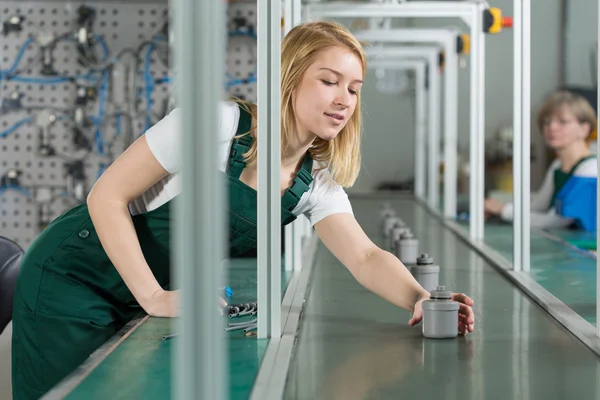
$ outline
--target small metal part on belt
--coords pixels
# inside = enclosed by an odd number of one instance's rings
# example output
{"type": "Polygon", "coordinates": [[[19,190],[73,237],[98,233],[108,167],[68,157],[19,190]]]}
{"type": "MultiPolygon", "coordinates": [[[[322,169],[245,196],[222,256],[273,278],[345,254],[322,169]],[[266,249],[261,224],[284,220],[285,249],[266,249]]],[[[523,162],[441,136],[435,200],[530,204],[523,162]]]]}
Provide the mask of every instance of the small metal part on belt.
{"type": "Polygon", "coordinates": [[[162,336],[162,340],[167,340],[172,338],[176,336],[178,336],[178,334],[169,334],[171,335],[166,335],[162,336]]]}

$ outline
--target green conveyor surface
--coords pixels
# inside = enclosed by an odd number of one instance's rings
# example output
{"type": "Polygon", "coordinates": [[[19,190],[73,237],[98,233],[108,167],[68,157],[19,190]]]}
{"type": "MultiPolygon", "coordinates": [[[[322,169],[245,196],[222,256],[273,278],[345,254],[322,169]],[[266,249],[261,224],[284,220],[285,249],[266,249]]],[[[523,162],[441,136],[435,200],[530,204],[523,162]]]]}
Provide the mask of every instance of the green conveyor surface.
{"type": "MultiPolygon", "coordinates": [[[[177,338],[162,340],[163,335],[174,333],[175,320],[163,318],[149,318],[128,337],[85,379],[75,389],[66,399],[73,400],[109,399],[169,399],[171,394],[171,367],[173,344],[177,338]]],[[[226,332],[229,363],[229,376],[234,378],[228,380],[230,399],[247,399],[252,389],[261,362],[269,340],[252,337],[245,337],[241,331],[226,332]]],[[[234,296],[230,299],[230,303],[241,303],[249,301],[256,301],[256,259],[231,259],[226,281],[234,292],[234,296]]],[[[282,269],[282,293],[284,293],[291,274],[282,269]]],[[[236,322],[243,319],[236,317],[236,322]]]]}
{"type": "MultiPolygon", "coordinates": [[[[424,340],[418,327],[407,327],[410,314],[393,306],[362,288],[329,251],[320,244],[285,390],[285,399],[441,398],[480,399],[535,398],[555,399],[572,398],[600,398],[600,391],[595,382],[600,369],[597,357],[524,294],[518,290],[430,214],[412,200],[391,200],[393,204],[421,241],[421,251],[430,253],[442,267],[441,281],[454,290],[467,292],[476,300],[477,332],[465,338],[447,341],[424,340]]],[[[162,335],[172,333],[173,320],[150,318],[109,355],[71,394],[67,399],[170,399],[171,385],[171,352],[173,341],[161,341],[162,335]]],[[[591,322],[595,323],[595,261],[575,250],[531,231],[531,275],[544,287],[591,322]]],[[[228,334],[229,375],[229,399],[248,399],[268,341],[245,337],[238,332],[228,334]]],[[[256,299],[256,260],[240,259],[231,261],[228,283],[236,293],[232,303],[256,299]]],[[[352,203],[357,218],[369,236],[379,245],[384,245],[376,221],[381,200],[353,198],[352,203]]],[[[486,243],[512,261],[512,226],[490,224],[485,226],[486,243]]],[[[560,232],[551,232],[570,242],[573,237],[560,232]]],[[[290,278],[283,273],[283,288],[290,278]]]]}
{"type": "MultiPolygon", "coordinates": [[[[323,245],[319,246],[294,356],[287,381],[284,400],[341,399],[345,400],[364,399],[445,399],[475,400],[538,399],[551,400],[600,398],[600,388],[597,383],[599,370],[598,357],[445,226],[412,200],[390,200],[399,215],[411,228],[420,242],[420,251],[429,253],[441,267],[440,281],[455,291],[468,293],[475,299],[476,332],[466,337],[446,340],[424,339],[419,327],[408,327],[409,312],[398,308],[375,295],[357,283],[353,276],[323,245]]],[[[353,198],[352,203],[358,221],[376,244],[383,245],[383,239],[377,222],[381,199],[353,198]]]]}
{"type": "MultiPolygon", "coordinates": [[[[530,235],[530,268],[529,275],[544,288],[592,324],[596,324],[596,260],[590,256],[558,241],[549,238],[532,229],[530,235]]],[[[487,224],[485,227],[484,242],[511,262],[513,258],[513,225],[487,224]]],[[[583,240],[589,240],[589,233],[564,230],[552,230],[551,234],[571,244],[579,238],[583,240]]]]}

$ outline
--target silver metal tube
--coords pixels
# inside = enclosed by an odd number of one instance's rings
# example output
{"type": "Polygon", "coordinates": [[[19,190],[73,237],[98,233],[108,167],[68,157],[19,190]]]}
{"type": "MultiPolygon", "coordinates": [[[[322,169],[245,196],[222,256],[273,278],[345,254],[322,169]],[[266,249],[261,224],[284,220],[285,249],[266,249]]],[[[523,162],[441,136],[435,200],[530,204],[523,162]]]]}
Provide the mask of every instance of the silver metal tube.
{"type": "Polygon", "coordinates": [[[425,182],[425,154],[424,139],[427,126],[427,107],[426,98],[425,75],[425,63],[422,63],[420,68],[416,68],[416,94],[415,99],[416,107],[416,116],[415,145],[416,149],[415,164],[415,194],[417,198],[424,200],[425,182]]]}
{"type": "Polygon", "coordinates": [[[258,316],[258,338],[277,337],[281,336],[281,284],[280,231],[281,223],[280,178],[281,149],[280,140],[280,64],[281,42],[281,8],[280,3],[270,0],[258,2],[258,136],[258,255],[257,259],[258,287],[258,302],[263,310],[258,316]]]}
{"type": "MultiPolygon", "coordinates": [[[[596,316],[597,336],[600,336],[600,264],[600,258],[597,258],[597,267],[596,306],[596,316]]],[[[597,194],[597,226],[600,226],[600,185],[598,185],[597,194]]],[[[598,32],[597,49],[599,55],[600,53],[600,28],[598,32]]],[[[600,82],[600,63],[597,66],[597,82],[600,82]]],[[[600,0],[598,2],[598,24],[600,27],[600,0]]],[[[597,248],[600,249],[600,234],[597,233],[597,248]]],[[[600,90],[597,93],[597,102],[599,108],[600,106],[600,90]]],[[[598,176],[600,176],[600,158],[597,158],[598,170],[598,176]]],[[[597,140],[597,149],[600,149],[600,135],[598,135],[597,140]]],[[[599,111],[597,109],[597,115],[600,115],[599,111]]]]}
{"type": "Polygon", "coordinates": [[[523,99],[522,94],[523,69],[522,60],[522,11],[521,6],[522,0],[513,0],[513,29],[514,63],[513,68],[514,72],[513,83],[513,186],[513,270],[518,271],[522,271],[522,249],[523,239],[522,232],[523,224],[522,181],[523,177],[522,170],[522,142],[520,138],[522,137],[522,103],[523,99]]]}
{"type": "MultiPolygon", "coordinates": [[[[445,69],[444,92],[444,127],[443,131],[444,143],[444,159],[445,163],[444,176],[444,206],[443,215],[448,218],[455,218],[457,209],[457,132],[458,128],[457,115],[458,93],[458,59],[456,51],[456,42],[458,31],[451,29],[410,29],[396,28],[394,29],[377,29],[354,31],[355,36],[360,40],[374,42],[405,42],[424,43],[429,42],[442,45],[445,51],[447,61],[445,69]]],[[[385,54],[390,56],[389,51],[401,51],[401,48],[386,48],[385,54]]],[[[368,50],[368,54],[376,54],[378,49],[368,50]]],[[[410,48],[405,51],[410,53],[410,48]]]]}
{"type": "Polygon", "coordinates": [[[293,270],[297,271],[301,270],[303,266],[302,263],[302,234],[303,236],[302,228],[302,224],[301,220],[297,220],[292,224],[293,238],[293,270]]]}
{"type": "Polygon", "coordinates": [[[329,17],[350,18],[376,18],[380,17],[393,18],[405,17],[440,18],[459,17],[469,24],[472,15],[473,3],[461,1],[429,1],[427,2],[412,2],[396,4],[367,3],[345,2],[328,2],[308,3],[303,7],[304,19],[309,21],[313,18],[329,17]]]}
{"type": "MultiPolygon", "coordinates": [[[[478,108],[478,69],[479,59],[474,53],[471,58],[470,73],[470,129],[469,152],[469,233],[472,240],[478,239],[478,219],[477,215],[479,211],[478,205],[479,201],[478,196],[479,191],[477,186],[478,182],[478,172],[476,166],[477,161],[478,125],[477,113],[481,111],[478,108]]],[[[471,27],[471,44],[476,53],[478,49],[479,33],[481,28],[473,24],[471,27]]],[[[473,10],[473,19],[477,21],[477,11],[473,10]]]]}
{"type": "Polygon", "coordinates": [[[214,288],[221,286],[218,266],[225,257],[224,246],[224,200],[225,184],[215,166],[219,164],[217,146],[218,137],[214,134],[218,129],[218,119],[225,45],[224,16],[222,1],[203,3],[192,0],[174,0],[173,7],[177,39],[174,43],[176,56],[175,77],[178,104],[181,109],[180,131],[183,166],[181,172],[183,192],[177,205],[175,216],[174,265],[178,266],[175,272],[175,280],[180,288],[181,302],[181,316],[176,323],[180,338],[175,342],[173,384],[173,397],[177,399],[225,398],[225,346],[217,312],[218,306],[214,288]],[[207,268],[196,268],[200,264],[207,268]]]}
{"type": "Polygon", "coordinates": [[[480,27],[477,31],[478,38],[477,45],[477,52],[474,56],[478,59],[477,68],[478,68],[477,77],[478,82],[476,87],[478,92],[477,101],[477,154],[476,168],[477,170],[477,206],[478,208],[476,217],[477,233],[477,240],[484,240],[484,208],[485,186],[485,51],[486,35],[481,28],[483,25],[483,12],[486,7],[485,3],[477,3],[476,17],[474,26],[480,27]]]}
{"type": "Polygon", "coordinates": [[[440,79],[437,67],[437,51],[428,57],[429,65],[429,111],[429,136],[428,159],[429,163],[428,172],[428,183],[429,187],[428,194],[428,204],[431,210],[437,212],[439,203],[439,165],[440,131],[440,111],[441,107],[440,94],[440,79]]]}
{"type": "Polygon", "coordinates": [[[521,140],[521,145],[522,163],[521,167],[522,177],[522,190],[521,194],[522,202],[522,220],[521,224],[522,258],[521,263],[523,272],[529,272],[530,268],[530,159],[531,116],[531,38],[531,0],[522,0],[522,28],[523,42],[522,49],[522,90],[523,92],[521,140]]]}
{"type": "Polygon", "coordinates": [[[443,180],[444,186],[444,208],[443,213],[444,217],[452,219],[456,218],[457,210],[457,195],[458,187],[457,183],[458,167],[457,155],[458,155],[458,90],[458,58],[455,46],[451,46],[456,40],[456,34],[454,34],[454,39],[449,42],[447,40],[444,46],[446,51],[446,62],[444,76],[445,91],[444,119],[444,176],[443,180]]]}

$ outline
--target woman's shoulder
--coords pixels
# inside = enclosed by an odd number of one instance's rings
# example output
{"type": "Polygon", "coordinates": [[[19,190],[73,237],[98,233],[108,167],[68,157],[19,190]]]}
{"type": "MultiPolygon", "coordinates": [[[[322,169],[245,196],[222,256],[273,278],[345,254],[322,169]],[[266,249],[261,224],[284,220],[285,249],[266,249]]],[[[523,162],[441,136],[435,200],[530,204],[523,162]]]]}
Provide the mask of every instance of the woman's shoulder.
{"type": "Polygon", "coordinates": [[[575,176],[584,177],[598,177],[598,172],[597,157],[593,156],[581,162],[575,170],[574,173],[575,176]]]}
{"type": "Polygon", "coordinates": [[[333,178],[331,172],[327,166],[325,162],[321,162],[313,161],[312,170],[313,184],[315,192],[325,193],[330,192],[344,192],[344,188],[337,182],[333,178]]]}

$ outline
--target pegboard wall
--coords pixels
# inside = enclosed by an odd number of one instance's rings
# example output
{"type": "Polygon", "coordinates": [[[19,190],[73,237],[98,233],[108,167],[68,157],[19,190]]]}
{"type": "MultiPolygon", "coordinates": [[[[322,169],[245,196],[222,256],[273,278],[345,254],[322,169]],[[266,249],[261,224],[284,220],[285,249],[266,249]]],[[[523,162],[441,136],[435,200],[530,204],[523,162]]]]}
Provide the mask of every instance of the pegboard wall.
{"type": "MultiPolygon", "coordinates": [[[[168,3],[135,1],[125,2],[85,2],[43,1],[31,2],[19,1],[0,1],[0,105],[0,235],[10,238],[26,249],[47,224],[63,212],[85,201],[87,194],[104,169],[132,142],[173,108],[169,43],[176,39],[170,37],[168,3]]],[[[228,39],[224,83],[226,94],[256,102],[256,3],[230,2],[227,11],[228,39]]]]}

